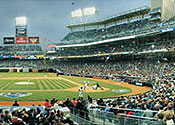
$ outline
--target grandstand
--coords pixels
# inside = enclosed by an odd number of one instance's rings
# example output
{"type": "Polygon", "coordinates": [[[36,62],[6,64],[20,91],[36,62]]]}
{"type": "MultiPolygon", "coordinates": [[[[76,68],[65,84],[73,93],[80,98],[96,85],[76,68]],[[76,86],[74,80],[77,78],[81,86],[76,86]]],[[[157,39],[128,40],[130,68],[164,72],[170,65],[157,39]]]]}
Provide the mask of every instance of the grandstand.
{"type": "MultiPolygon", "coordinates": [[[[131,96],[124,96],[110,100],[109,99],[97,100],[97,104],[94,105],[95,109],[89,109],[89,116],[93,111],[94,118],[98,124],[142,124],[167,124],[164,122],[168,122],[167,114],[173,122],[174,116],[173,109],[174,103],[172,100],[174,99],[174,58],[175,46],[174,30],[175,18],[173,17],[165,21],[162,21],[161,14],[163,8],[159,7],[151,9],[148,6],[136,9],[106,18],[100,21],[80,24],[73,24],[66,26],[72,31],[52,48],[52,52],[48,51],[47,56],[55,59],[51,63],[57,69],[67,75],[86,77],[100,77],[104,79],[110,79],[120,81],[125,81],[131,84],[152,86],[152,90],[147,93],[131,96]],[[105,116],[102,114],[105,113],[105,116]]],[[[84,119],[88,119],[86,116],[84,119]]]]}
{"type": "MultiPolygon", "coordinates": [[[[17,101],[12,106],[0,107],[0,123],[9,124],[35,124],[39,125],[44,124],[69,124],[102,125],[100,124],[109,125],[173,125],[175,120],[175,70],[175,61],[174,57],[175,53],[175,17],[173,16],[166,20],[162,20],[162,11],[163,7],[149,7],[145,6],[107,17],[98,21],[67,25],[71,32],[66,35],[60,42],[49,45],[46,57],[40,45],[27,43],[20,45],[18,43],[0,46],[0,72],[49,72],[41,74],[24,74],[0,74],[0,91],[5,91],[0,95],[11,96],[20,96],[13,93],[18,92],[22,92],[22,94],[28,94],[27,97],[22,97],[18,100],[24,101],[40,101],[44,99],[46,100],[38,103],[34,102],[34,106],[24,107],[13,107],[18,105],[17,101]],[[77,96],[81,86],[85,86],[86,83],[89,84],[89,90],[84,91],[84,98],[77,96]],[[33,86],[19,86],[22,88],[17,88],[17,84],[10,86],[15,81],[36,84],[33,86]],[[94,85],[99,85],[101,89],[97,90],[93,89],[94,85]],[[8,81],[8,83],[2,83],[8,81]]],[[[2,97],[2,100],[6,99],[8,97],[2,97]]],[[[11,97],[9,100],[13,100],[11,97]]]]}
{"type": "Polygon", "coordinates": [[[41,46],[37,45],[19,45],[21,46],[17,45],[12,45],[8,46],[1,46],[0,49],[0,55],[3,56],[20,56],[35,55],[41,55],[43,54],[41,46]]]}

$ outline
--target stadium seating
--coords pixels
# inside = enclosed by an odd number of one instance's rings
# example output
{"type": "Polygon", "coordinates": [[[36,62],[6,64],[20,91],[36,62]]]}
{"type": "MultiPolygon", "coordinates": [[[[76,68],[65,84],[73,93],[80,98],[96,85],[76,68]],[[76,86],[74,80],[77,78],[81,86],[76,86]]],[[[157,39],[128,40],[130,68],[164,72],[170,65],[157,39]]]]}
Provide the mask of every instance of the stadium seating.
{"type": "MultiPolygon", "coordinates": [[[[96,29],[83,31],[79,31],[70,33],[59,43],[56,44],[60,44],[62,45],[66,44],[74,44],[87,43],[91,42],[98,41],[111,38],[132,35],[142,32],[144,30],[148,30],[152,28],[152,26],[151,22],[147,19],[143,19],[139,20],[128,23],[121,24],[114,26],[112,26],[108,28],[96,29]]],[[[153,23],[153,24],[157,26],[156,23],[153,23]]]]}
{"type": "Polygon", "coordinates": [[[174,32],[167,34],[160,34],[152,36],[142,37],[129,40],[125,40],[109,43],[105,44],[93,45],[89,46],[75,47],[59,48],[56,52],[52,53],[48,53],[49,58],[50,57],[55,56],[55,57],[64,56],[80,56],[87,55],[100,54],[113,53],[128,52],[132,52],[136,53],[148,51],[159,50],[166,49],[167,51],[170,49],[174,49],[175,45],[174,40],[175,42],[174,32]]]}
{"type": "Polygon", "coordinates": [[[39,55],[43,54],[41,46],[37,45],[20,45],[22,46],[18,45],[11,45],[9,46],[0,46],[0,55],[3,56],[17,56],[32,55],[39,55]]]}
{"type": "MultiPolygon", "coordinates": [[[[4,116],[1,115],[0,122],[23,122],[33,124],[39,124],[60,123],[73,122],[68,118],[71,116],[67,116],[67,119],[63,119],[63,115],[60,111],[55,109],[59,106],[67,107],[69,108],[72,119],[79,123],[92,124],[105,124],[105,122],[122,125],[124,122],[126,125],[135,124],[165,124],[165,122],[174,121],[175,117],[174,111],[175,103],[174,104],[175,96],[175,75],[174,71],[175,67],[174,53],[175,47],[175,34],[173,31],[172,27],[175,23],[175,19],[174,17],[165,22],[160,22],[159,17],[160,8],[151,11],[149,16],[141,19],[137,19],[119,23],[115,25],[104,28],[86,30],[84,31],[75,31],[70,33],[59,43],[56,45],[69,45],[95,42],[112,38],[118,38],[126,36],[141,35],[135,38],[116,41],[110,43],[100,44],[90,46],[72,47],[66,47],[58,48],[55,53],[47,54],[48,60],[46,60],[47,68],[58,69],[62,74],[83,77],[98,77],[111,80],[128,82],[130,84],[138,85],[135,83],[141,83],[140,86],[148,85],[153,88],[149,92],[136,95],[124,96],[114,98],[100,99],[95,99],[91,101],[90,97],[85,101],[82,97],[72,102],[69,98],[58,104],[56,100],[50,102],[46,101],[44,105],[46,109],[41,111],[40,109],[35,110],[32,108],[27,112],[25,108],[21,111],[14,110],[10,113],[10,111],[0,110],[0,114],[4,113],[4,116]],[[157,33],[151,33],[156,29],[157,33]],[[151,16],[156,14],[158,16],[151,16]]],[[[13,45],[15,46],[0,46],[0,56],[38,55],[43,54],[41,47],[37,45],[24,46],[24,45],[19,46],[13,45]]],[[[0,59],[0,68],[7,67],[16,67],[38,69],[44,69],[43,60],[11,59],[0,59]]]]}
{"type": "Polygon", "coordinates": [[[6,67],[6,68],[9,67],[9,68],[11,67],[28,68],[37,69],[41,69],[45,66],[43,66],[43,61],[41,60],[26,60],[22,59],[24,60],[16,59],[1,59],[0,62],[0,66],[1,68],[6,67]]]}

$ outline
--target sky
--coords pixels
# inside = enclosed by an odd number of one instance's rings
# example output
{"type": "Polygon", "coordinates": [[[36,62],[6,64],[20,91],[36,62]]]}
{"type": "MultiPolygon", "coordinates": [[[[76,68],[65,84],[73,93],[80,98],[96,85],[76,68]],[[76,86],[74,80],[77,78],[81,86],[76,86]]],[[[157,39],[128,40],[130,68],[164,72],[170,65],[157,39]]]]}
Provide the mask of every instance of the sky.
{"type": "Polygon", "coordinates": [[[95,6],[98,10],[98,15],[99,19],[101,19],[122,12],[136,8],[146,6],[150,6],[151,4],[151,0],[0,0],[0,43],[2,46],[3,42],[3,37],[8,36],[15,36],[15,17],[26,16],[27,18],[28,30],[27,28],[28,36],[39,36],[41,45],[43,44],[43,38],[46,37],[47,39],[47,44],[50,43],[57,43],[67,35],[70,31],[66,26],[66,25],[70,24],[71,20],[71,11],[78,9],[81,9],[89,7],[93,7],[95,6]]]}

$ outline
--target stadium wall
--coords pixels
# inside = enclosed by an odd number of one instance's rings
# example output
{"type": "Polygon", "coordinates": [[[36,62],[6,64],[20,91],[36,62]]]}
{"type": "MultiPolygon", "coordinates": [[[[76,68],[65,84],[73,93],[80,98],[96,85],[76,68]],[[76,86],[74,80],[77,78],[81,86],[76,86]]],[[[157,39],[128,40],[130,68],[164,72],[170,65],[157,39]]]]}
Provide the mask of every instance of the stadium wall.
{"type": "Polygon", "coordinates": [[[14,67],[8,68],[10,67],[3,67],[5,68],[0,68],[0,72],[35,72],[33,73],[41,72],[45,72],[45,70],[43,69],[39,69],[25,68],[20,68],[14,67]]]}
{"type": "Polygon", "coordinates": [[[152,9],[156,8],[161,7],[161,19],[162,21],[167,20],[168,20],[174,16],[175,14],[175,1],[173,0],[152,0],[151,3],[151,9],[152,9]]]}

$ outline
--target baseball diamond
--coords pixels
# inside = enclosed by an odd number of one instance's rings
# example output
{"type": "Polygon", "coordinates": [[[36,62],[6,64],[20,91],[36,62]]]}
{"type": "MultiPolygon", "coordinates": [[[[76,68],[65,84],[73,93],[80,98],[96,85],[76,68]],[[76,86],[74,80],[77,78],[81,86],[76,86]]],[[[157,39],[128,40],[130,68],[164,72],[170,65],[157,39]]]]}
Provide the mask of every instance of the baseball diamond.
{"type": "Polygon", "coordinates": [[[1,95],[0,101],[12,101],[16,100],[21,101],[41,101],[45,100],[45,98],[51,99],[51,98],[55,97],[60,100],[64,100],[65,98],[70,97],[68,98],[78,97],[78,88],[86,83],[81,82],[90,80],[93,84],[98,82],[103,88],[104,86],[104,90],[93,90],[91,85],[88,86],[89,89],[85,91],[87,93],[83,96],[86,97],[89,95],[95,98],[106,97],[113,97],[125,94],[129,94],[142,93],[147,91],[151,89],[148,87],[142,87],[131,85],[133,86],[127,87],[127,83],[121,85],[115,84],[120,82],[116,82],[108,80],[95,79],[89,78],[85,78],[70,76],[62,76],[56,77],[56,74],[52,73],[4,73],[0,73],[0,93],[7,92],[29,92],[32,94],[26,97],[12,98],[6,97],[1,95]],[[17,84],[15,83],[25,82],[27,83],[28,79],[29,78],[30,78],[32,83],[34,83],[35,84],[17,84]],[[129,90],[126,92],[114,92],[112,91],[113,89],[118,90],[124,89],[129,90]],[[139,91],[136,92],[135,88],[138,87],[139,91]],[[49,77],[44,77],[47,75],[49,77]]]}
{"type": "Polygon", "coordinates": [[[0,125],[61,125],[65,124],[74,125],[175,125],[175,21],[175,0],[0,0],[0,104],[0,125]]]}

